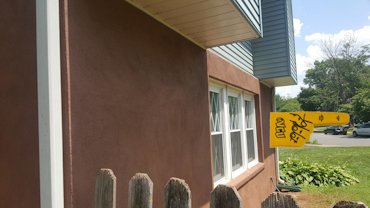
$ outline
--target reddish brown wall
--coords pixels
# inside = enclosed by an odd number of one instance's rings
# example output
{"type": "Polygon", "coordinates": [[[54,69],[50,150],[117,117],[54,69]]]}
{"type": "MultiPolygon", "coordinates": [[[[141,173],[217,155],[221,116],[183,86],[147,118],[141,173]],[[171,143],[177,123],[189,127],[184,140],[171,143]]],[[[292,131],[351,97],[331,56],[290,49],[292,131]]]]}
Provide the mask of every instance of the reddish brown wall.
{"type": "Polygon", "coordinates": [[[260,207],[260,203],[274,190],[274,187],[270,180],[271,177],[275,180],[276,176],[275,165],[275,153],[274,149],[269,148],[269,114],[272,110],[272,89],[262,84],[255,78],[251,75],[239,69],[235,66],[226,61],[211,51],[207,51],[207,60],[209,75],[210,78],[239,88],[243,90],[249,91],[255,94],[257,132],[258,138],[258,146],[260,163],[251,169],[229,182],[229,185],[237,187],[238,191],[243,199],[245,207],[260,207]]]}
{"type": "Polygon", "coordinates": [[[11,1],[0,1],[0,106],[0,162],[1,166],[0,173],[0,207],[23,207],[36,208],[40,206],[39,197],[38,129],[37,98],[36,36],[36,30],[35,1],[21,0],[13,0],[11,1]]]}
{"type": "MultiPolygon", "coordinates": [[[[263,159],[264,169],[257,175],[243,186],[238,189],[240,194],[244,200],[246,207],[260,207],[260,203],[275,189],[273,184],[270,179],[271,177],[274,182],[276,178],[275,159],[275,149],[269,148],[269,114],[272,110],[272,89],[260,83],[259,107],[261,114],[260,120],[262,126],[261,130],[263,138],[263,159]]],[[[261,151],[261,149],[258,150],[261,151]]]]}
{"type": "Polygon", "coordinates": [[[236,67],[236,66],[225,60],[215,53],[209,50],[207,52],[207,60],[209,75],[212,78],[233,86],[246,90],[255,94],[259,94],[260,89],[259,88],[259,80],[256,78],[247,74],[247,73],[236,67]]]}
{"type": "Polygon", "coordinates": [[[208,201],[212,185],[209,118],[208,111],[208,78],[205,51],[127,3],[121,0],[70,0],[68,4],[68,32],[65,37],[70,44],[64,50],[63,89],[71,93],[64,93],[64,119],[65,167],[66,207],[93,207],[95,176],[99,168],[110,168],[115,172],[118,181],[117,188],[118,199],[117,203],[119,207],[127,207],[127,192],[129,179],[137,172],[147,172],[154,182],[154,207],[162,207],[164,197],[162,189],[169,178],[174,176],[187,180],[192,191],[193,207],[199,207],[208,201]]]}

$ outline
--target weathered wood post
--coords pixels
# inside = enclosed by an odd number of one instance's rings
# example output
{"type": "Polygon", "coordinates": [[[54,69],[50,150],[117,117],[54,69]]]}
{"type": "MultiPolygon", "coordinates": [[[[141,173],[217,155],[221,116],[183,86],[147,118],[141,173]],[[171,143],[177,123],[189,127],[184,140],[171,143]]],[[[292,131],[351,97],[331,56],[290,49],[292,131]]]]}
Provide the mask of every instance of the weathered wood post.
{"type": "Polygon", "coordinates": [[[241,198],[239,194],[235,188],[224,185],[218,185],[211,193],[211,198],[210,207],[213,208],[242,208],[242,203],[241,198]]]}
{"type": "Polygon", "coordinates": [[[100,169],[98,173],[96,178],[95,191],[95,208],[116,208],[116,178],[112,170],[108,169],[100,169]]]}
{"type": "Polygon", "coordinates": [[[364,203],[360,202],[343,201],[340,201],[336,203],[332,208],[368,208],[364,203]]]}
{"type": "Polygon", "coordinates": [[[188,185],[185,181],[177,178],[171,178],[167,183],[165,187],[165,208],[191,208],[191,193],[190,189],[188,185]]]}
{"type": "Polygon", "coordinates": [[[271,195],[262,202],[262,208],[299,208],[298,204],[296,202],[293,197],[287,194],[277,193],[272,193],[271,195]]]}
{"type": "Polygon", "coordinates": [[[133,176],[129,182],[129,189],[128,204],[128,208],[152,208],[153,187],[153,183],[152,181],[147,174],[142,173],[138,173],[133,176]]]}

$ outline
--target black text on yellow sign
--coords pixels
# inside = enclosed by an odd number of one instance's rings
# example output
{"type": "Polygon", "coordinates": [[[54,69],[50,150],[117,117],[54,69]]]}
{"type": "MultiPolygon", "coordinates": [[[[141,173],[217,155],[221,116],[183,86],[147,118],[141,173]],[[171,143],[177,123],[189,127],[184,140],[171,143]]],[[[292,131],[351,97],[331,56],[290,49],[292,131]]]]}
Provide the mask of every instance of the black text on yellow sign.
{"type": "Polygon", "coordinates": [[[335,125],[341,125],[349,123],[349,116],[347,113],[327,112],[270,112],[270,147],[300,147],[304,145],[309,139],[312,132],[313,132],[314,126],[335,125]]]}

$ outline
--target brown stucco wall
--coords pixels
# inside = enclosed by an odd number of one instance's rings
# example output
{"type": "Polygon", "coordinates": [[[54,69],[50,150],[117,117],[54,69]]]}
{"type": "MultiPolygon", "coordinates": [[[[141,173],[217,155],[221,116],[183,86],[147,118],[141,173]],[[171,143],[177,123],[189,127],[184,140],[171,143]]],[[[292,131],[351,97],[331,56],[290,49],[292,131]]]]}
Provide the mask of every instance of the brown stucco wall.
{"type": "Polygon", "coordinates": [[[275,156],[275,149],[269,148],[269,114],[272,110],[272,89],[260,83],[259,105],[258,103],[261,114],[260,118],[263,144],[262,149],[261,148],[258,150],[263,152],[263,159],[264,169],[251,180],[238,189],[239,192],[244,201],[246,207],[260,207],[260,203],[270,194],[275,190],[274,186],[270,178],[272,178],[274,182],[276,181],[275,156]]]}
{"type": "Polygon", "coordinates": [[[0,173],[0,207],[25,207],[36,208],[40,207],[39,196],[39,174],[38,141],[37,86],[36,41],[36,28],[35,1],[21,0],[14,0],[10,1],[0,1],[0,71],[0,162],[1,166],[0,173]]]}
{"type": "Polygon", "coordinates": [[[229,182],[229,185],[237,187],[238,191],[242,198],[245,207],[249,207],[258,208],[263,200],[275,189],[270,179],[271,178],[275,181],[276,177],[275,162],[275,150],[270,148],[269,147],[269,114],[272,110],[272,89],[261,83],[254,77],[238,68],[211,51],[207,51],[207,60],[209,75],[210,78],[236,87],[243,90],[255,93],[256,117],[259,158],[260,163],[251,169],[229,182]]]}
{"type": "Polygon", "coordinates": [[[260,90],[259,87],[259,80],[256,78],[248,74],[242,70],[231,63],[227,61],[220,56],[213,52],[207,49],[207,60],[209,75],[210,78],[221,81],[222,82],[253,93],[258,95],[260,90]]]}
{"type": "Polygon", "coordinates": [[[63,46],[63,88],[65,168],[66,207],[94,207],[94,190],[96,173],[101,168],[111,168],[117,176],[117,207],[127,207],[127,192],[129,179],[137,172],[147,172],[154,183],[154,207],[162,207],[164,197],[163,188],[170,176],[186,179],[192,191],[193,207],[200,207],[208,201],[212,185],[210,135],[208,111],[208,80],[206,60],[206,52],[181,36],[122,0],[101,1],[97,0],[72,0],[61,5],[65,6],[63,37],[68,44],[63,46]]]}

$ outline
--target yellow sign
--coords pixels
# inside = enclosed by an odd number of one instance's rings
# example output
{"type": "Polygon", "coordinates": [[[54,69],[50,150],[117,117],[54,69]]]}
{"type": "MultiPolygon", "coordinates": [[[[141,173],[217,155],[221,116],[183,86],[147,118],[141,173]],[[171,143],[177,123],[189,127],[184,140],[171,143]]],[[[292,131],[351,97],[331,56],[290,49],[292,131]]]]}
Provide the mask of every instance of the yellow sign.
{"type": "Polygon", "coordinates": [[[349,116],[347,113],[327,112],[270,112],[270,147],[300,147],[304,145],[309,139],[312,132],[313,132],[314,126],[337,125],[343,125],[349,123],[349,116]]]}

